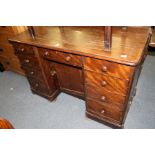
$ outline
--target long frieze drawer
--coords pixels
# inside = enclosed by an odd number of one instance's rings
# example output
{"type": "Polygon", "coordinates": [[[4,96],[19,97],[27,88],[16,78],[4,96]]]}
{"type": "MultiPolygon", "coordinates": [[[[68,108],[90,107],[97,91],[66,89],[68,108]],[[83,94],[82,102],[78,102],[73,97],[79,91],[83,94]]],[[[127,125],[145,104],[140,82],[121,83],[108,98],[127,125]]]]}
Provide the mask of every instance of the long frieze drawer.
{"type": "Polygon", "coordinates": [[[67,64],[80,67],[82,66],[82,63],[81,56],[76,55],[72,54],[70,54],[66,53],[53,50],[49,50],[41,49],[41,54],[44,58],[58,62],[67,64]]]}
{"type": "Polygon", "coordinates": [[[37,59],[38,58],[26,56],[22,57],[24,56],[18,56],[19,59],[21,63],[21,67],[24,68],[32,68],[36,67],[37,68],[39,64],[39,63],[37,59]]]}
{"type": "Polygon", "coordinates": [[[116,92],[122,94],[126,95],[125,94],[127,93],[129,82],[128,80],[124,80],[117,78],[108,76],[108,75],[97,73],[90,71],[85,71],[85,80],[86,84],[91,85],[93,85],[104,89],[112,92],[116,92]]]}
{"type": "Polygon", "coordinates": [[[123,65],[116,63],[104,60],[94,59],[95,58],[90,58],[86,57],[88,58],[84,58],[84,69],[87,70],[93,71],[96,72],[108,74],[108,75],[116,77],[125,79],[129,79],[133,73],[134,69],[133,67],[128,67],[130,66],[123,65]]]}
{"type": "Polygon", "coordinates": [[[107,104],[103,104],[99,102],[87,98],[86,109],[88,112],[98,115],[98,116],[112,119],[116,121],[119,121],[119,123],[122,119],[123,111],[119,110],[117,107],[113,107],[107,104]]]}
{"type": "Polygon", "coordinates": [[[24,70],[26,75],[28,76],[26,77],[30,77],[35,78],[40,80],[44,80],[44,78],[40,67],[38,66],[37,68],[33,67],[35,68],[26,68],[26,67],[22,69],[24,70]]]}
{"type": "Polygon", "coordinates": [[[15,48],[15,54],[18,55],[32,55],[30,56],[35,55],[35,53],[32,46],[28,45],[26,45],[18,43],[13,43],[13,47],[15,48]]]}
{"type": "Polygon", "coordinates": [[[93,98],[98,101],[101,102],[111,103],[115,105],[116,105],[122,109],[123,107],[124,109],[125,97],[125,96],[115,93],[107,91],[104,89],[97,87],[95,87],[91,85],[86,85],[86,97],[93,98]]]}

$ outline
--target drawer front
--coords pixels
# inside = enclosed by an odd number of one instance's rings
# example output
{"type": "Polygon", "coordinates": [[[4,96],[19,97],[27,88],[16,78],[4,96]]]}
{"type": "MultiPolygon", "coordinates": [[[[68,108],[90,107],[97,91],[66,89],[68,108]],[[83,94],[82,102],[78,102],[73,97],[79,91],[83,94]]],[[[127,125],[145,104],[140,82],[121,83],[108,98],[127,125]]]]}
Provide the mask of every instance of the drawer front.
{"type": "Polygon", "coordinates": [[[46,84],[43,82],[39,80],[28,77],[28,80],[30,84],[32,90],[34,90],[39,93],[44,94],[48,94],[49,92],[49,90],[46,84]]]}
{"type": "Polygon", "coordinates": [[[130,79],[131,75],[132,75],[134,70],[133,67],[131,67],[124,65],[118,64],[116,63],[103,60],[101,60],[90,58],[84,58],[84,69],[100,73],[108,74],[108,75],[120,78],[126,79],[130,79]]]}
{"type": "Polygon", "coordinates": [[[35,57],[23,56],[25,57],[21,56],[18,56],[19,59],[21,63],[21,67],[24,68],[32,68],[36,67],[36,69],[39,65],[39,62],[38,61],[35,57]]]}
{"type": "Polygon", "coordinates": [[[44,78],[41,70],[39,66],[36,68],[23,68],[25,72],[25,75],[26,73],[27,77],[29,77],[32,78],[30,77],[35,78],[40,80],[40,81],[44,80],[44,78]]]}
{"type": "Polygon", "coordinates": [[[105,103],[103,102],[110,103],[116,105],[120,108],[123,109],[124,107],[125,100],[125,96],[123,96],[119,94],[113,93],[108,91],[104,91],[106,90],[98,87],[95,87],[91,85],[86,85],[86,96],[90,98],[92,98],[100,102],[101,102],[105,103]]]}
{"type": "Polygon", "coordinates": [[[32,46],[28,45],[21,44],[17,43],[13,43],[13,45],[15,49],[15,54],[18,55],[32,55],[30,56],[35,55],[35,53],[32,46]]]}
{"type": "Polygon", "coordinates": [[[44,58],[58,62],[67,64],[80,67],[82,66],[81,56],[70,54],[62,52],[60,52],[53,50],[45,50],[43,49],[41,53],[44,58]]]}
{"type": "Polygon", "coordinates": [[[125,80],[122,80],[118,78],[111,77],[107,75],[93,72],[89,71],[85,71],[85,80],[86,84],[96,86],[94,87],[99,87],[99,88],[107,90],[111,92],[114,92],[122,94],[126,95],[125,94],[127,93],[129,81],[125,80]]]}
{"type": "Polygon", "coordinates": [[[120,121],[119,122],[122,120],[122,116],[123,112],[121,111],[116,107],[111,107],[111,106],[107,104],[103,104],[99,102],[93,101],[95,100],[87,99],[87,104],[86,108],[87,108],[86,110],[91,113],[95,114],[101,117],[104,117],[112,119],[116,121],[120,121]]]}

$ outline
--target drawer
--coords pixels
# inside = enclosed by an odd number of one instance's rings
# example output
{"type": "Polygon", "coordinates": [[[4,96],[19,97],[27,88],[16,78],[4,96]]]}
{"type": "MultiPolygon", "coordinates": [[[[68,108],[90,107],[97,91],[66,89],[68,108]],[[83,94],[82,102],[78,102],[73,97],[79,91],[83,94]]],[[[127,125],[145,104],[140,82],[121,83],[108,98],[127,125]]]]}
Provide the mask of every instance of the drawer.
{"type": "Polygon", "coordinates": [[[60,52],[53,50],[42,50],[42,51],[41,53],[44,58],[58,62],[67,64],[80,67],[82,66],[81,56],[76,55],[72,54],[64,53],[65,52],[60,52]]]}
{"type": "Polygon", "coordinates": [[[21,67],[24,69],[25,68],[35,68],[33,67],[37,68],[39,65],[39,63],[37,59],[38,58],[26,56],[18,56],[19,59],[21,63],[21,67]]]}
{"type": "Polygon", "coordinates": [[[111,120],[119,121],[119,123],[122,119],[123,112],[121,111],[116,107],[111,107],[111,106],[107,104],[103,104],[94,100],[88,99],[87,100],[86,110],[91,113],[98,115],[99,117],[103,117],[113,119],[111,120]]]}
{"type": "Polygon", "coordinates": [[[117,78],[109,76],[105,74],[102,74],[89,71],[85,71],[85,80],[86,84],[91,85],[93,85],[95,87],[99,87],[99,88],[107,90],[111,92],[115,92],[118,93],[126,95],[125,94],[127,93],[129,81],[128,80],[124,80],[117,78]]]}
{"type": "Polygon", "coordinates": [[[124,108],[125,100],[125,96],[115,93],[107,91],[105,89],[97,87],[95,87],[91,85],[86,85],[86,97],[92,98],[100,102],[101,102],[105,103],[104,102],[111,104],[116,105],[120,108],[122,109],[124,108]]]}
{"type": "Polygon", "coordinates": [[[28,77],[28,80],[30,84],[32,90],[36,90],[34,91],[42,94],[48,94],[49,92],[49,90],[46,84],[43,82],[37,79],[32,78],[28,77]]]}
{"type": "Polygon", "coordinates": [[[23,68],[25,72],[25,73],[27,76],[27,77],[39,79],[40,81],[44,80],[44,78],[40,67],[36,67],[38,68],[23,68]]]}
{"type": "Polygon", "coordinates": [[[90,58],[84,58],[84,69],[87,70],[88,70],[100,73],[109,74],[107,75],[112,76],[125,79],[130,79],[130,78],[133,73],[134,69],[133,67],[128,67],[130,66],[123,65],[116,63],[108,61],[96,59],[90,58]]]}
{"type": "Polygon", "coordinates": [[[28,45],[21,44],[17,43],[12,43],[15,50],[15,54],[18,55],[32,55],[30,56],[35,55],[35,53],[32,46],[28,45]]]}

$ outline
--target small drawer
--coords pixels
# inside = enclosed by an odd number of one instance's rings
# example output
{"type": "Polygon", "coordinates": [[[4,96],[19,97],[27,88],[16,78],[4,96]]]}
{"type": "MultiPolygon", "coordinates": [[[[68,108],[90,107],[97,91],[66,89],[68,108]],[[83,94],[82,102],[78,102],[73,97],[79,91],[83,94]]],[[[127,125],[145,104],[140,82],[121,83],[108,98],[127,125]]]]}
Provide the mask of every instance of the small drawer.
{"type": "Polygon", "coordinates": [[[41,53],[44,58],[58,62],[71,65],[81,67],[82,65],[81,56],[76,55],[72,54],[70,54],[66,53],[53,50],[47,50],[41,49],[42,51],[41,53]]]}
{"type": "Polygon", "coordinates": [[[24,56],[18,56],[19,59],[21,63],[21,67],[24,69],[25,68],[32,68],[36,67],[36,69],[39,65],[39,64],[38,60],[34,57],[24,56]]]}
{"type": "Polygon", "coordinates": [[[105,90],[105,89],[97,87],[91,86],[93,85],[87,85],[86,83],[86,97],[92,98],[100,102],[104,102],[115,105],[121,109],[125,108],[124,107],[125,101],[125,96],[111,92],[105,90]]]}
{"type": "Polygon", "coordinates": [[[127,93],[129,82],[128,80],[124,80],[117,78],[113,77],[103,74],[97,73],[90,71],[85,71],[85,80],[86,84],[95,86],[96,87],[101,87],[99,88],[107,90],[113,92],[114,92],[125,95],[127,93]]]}
{"type": "Polygon", "coordinates": [[[134,69],[133,67],[128,67],[130,66],[123,65],[116,63],[108,61],[96,59],[90,58],[84,58],[84,69],[87,70],[96,72],[101,73],[107,74],[107,75],[116,77],[126,79],[130,79],[130,78],[133,73],[134,69]]]}
{"type": "Polygon", "coordinates": [[[32,46],[28,45],[21,44],[17,43],[13,43],[13,47],[15,48],[15,54],[18,55],[32,55],[30,56],[35,55],[35,53],[32,46]]]}
{"type": "Polygon", "coordinates": [[[44,78],[41,70],[39,66],[36,68],[24,68],[25,74],[26,74],[28,78],[29,77],[32,78],[30,77],[35,78],[41,80],[41,81],[45,79],[44,78]]]}
{"type": "Polygon", "coordinates": [[[121,111],[116,107],[111,107],[111,106],[107,104],[103,104],[94,100],[88,99],[87,100],[86,110],[91,113],[98,115],[100,117],[110,118],[110,119],[120,122],[122,119],[123,111],[121,111]]]}
{"type": "Polygon", "coordinates": [[[36,90],[34,91],[42,94],[46,94],[49,93],[49,89],[48,89],[46,84],[43,82],[37,79],[32,78],[28,77],[28,80],[30,84],[32,90],[36,90]]]}

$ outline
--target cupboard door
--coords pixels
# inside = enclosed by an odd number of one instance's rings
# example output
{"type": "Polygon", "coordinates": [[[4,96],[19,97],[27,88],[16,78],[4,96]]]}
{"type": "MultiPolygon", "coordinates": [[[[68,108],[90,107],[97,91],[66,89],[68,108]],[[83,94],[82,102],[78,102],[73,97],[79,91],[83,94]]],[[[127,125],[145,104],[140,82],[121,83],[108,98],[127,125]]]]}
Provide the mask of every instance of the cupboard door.
{"type": "Polygon", "coordinates": [[[67,90],[71,92],[72,93],[71,91],[79,93],[83,93],[84,91],[83,84],[83,80],[82,69],[76,68],[71,66],[55,63],[54,64],[54,65],[56,73],[58,79],[59,85],[62,90],[67,90]]]}

